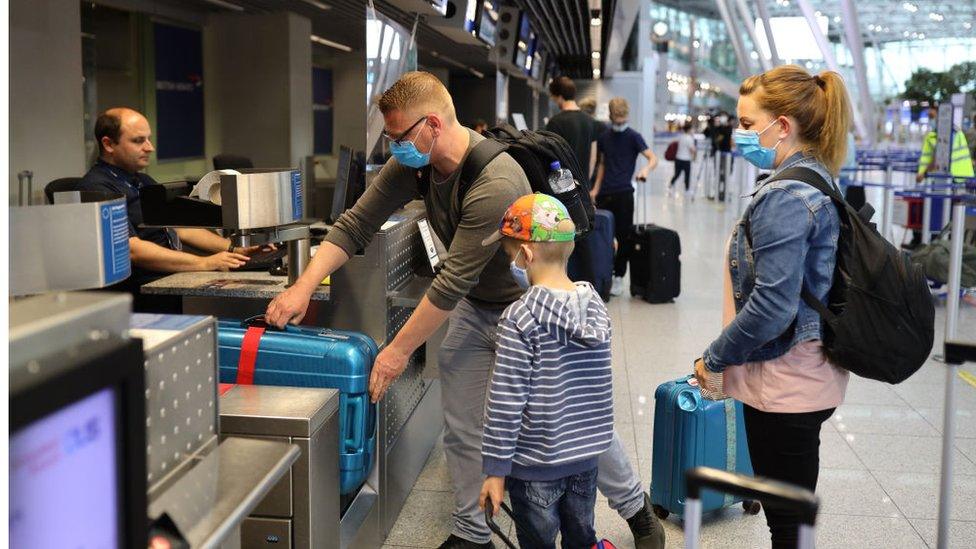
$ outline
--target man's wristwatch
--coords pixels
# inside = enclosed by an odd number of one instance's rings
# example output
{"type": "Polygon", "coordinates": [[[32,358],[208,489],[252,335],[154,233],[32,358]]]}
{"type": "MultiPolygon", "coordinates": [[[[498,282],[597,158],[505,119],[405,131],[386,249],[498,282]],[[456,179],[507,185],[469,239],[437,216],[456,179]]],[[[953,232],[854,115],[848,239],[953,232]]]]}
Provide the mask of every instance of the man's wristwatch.
{"type": "Polygon", "coordinates": [[[227,252],[233,253],[234,251],[235,245],[234,247],[233,241],[231,241],[227,250],[227,252]]]}

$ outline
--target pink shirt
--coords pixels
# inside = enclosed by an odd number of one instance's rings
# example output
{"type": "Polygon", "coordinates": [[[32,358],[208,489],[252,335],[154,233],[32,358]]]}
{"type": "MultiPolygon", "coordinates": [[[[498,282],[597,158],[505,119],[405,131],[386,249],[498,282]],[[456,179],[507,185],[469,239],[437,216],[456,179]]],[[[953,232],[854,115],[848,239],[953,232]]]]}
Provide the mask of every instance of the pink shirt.
{"type": "MultiPolygon", "coordinates": [[[[843,402],[850,373],[831,364],[824,355],[821,340],[799,342],[784,355],[775,359],[727,367],[724,372],[724,392],[733,398],[761,411],[779,413],[797,413],[817,411],[837,407],[843,402]]],[[[730,270],[724,269],[723,325],[730,323],[735,315],[730,270]]]]}

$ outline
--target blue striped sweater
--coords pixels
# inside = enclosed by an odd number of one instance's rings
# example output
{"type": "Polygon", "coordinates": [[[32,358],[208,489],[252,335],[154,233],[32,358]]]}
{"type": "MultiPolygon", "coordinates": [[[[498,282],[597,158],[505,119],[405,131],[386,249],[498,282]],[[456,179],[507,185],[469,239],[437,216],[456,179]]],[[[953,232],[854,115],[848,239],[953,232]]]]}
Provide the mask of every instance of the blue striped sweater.
{"type": "Polygon", "coordinates": [[[577,292],[559,291],[533,285],[519,301],[509,306],[500,318],[498,347],[486,410],[482,450],[484,474],[491,476],[509,476],[524,480],[554,480],[594,468],[599,455],[609,447],[613,432],[611,357],[611,322],[605,306],[589,283],[577,283],[577,292]]]}

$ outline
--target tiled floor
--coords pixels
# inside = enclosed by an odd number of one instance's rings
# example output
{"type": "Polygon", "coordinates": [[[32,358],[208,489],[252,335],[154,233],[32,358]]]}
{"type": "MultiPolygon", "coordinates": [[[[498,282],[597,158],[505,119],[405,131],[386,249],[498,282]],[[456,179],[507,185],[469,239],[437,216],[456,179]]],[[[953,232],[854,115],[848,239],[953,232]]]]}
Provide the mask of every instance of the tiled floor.
{"type": "MultiPolygon", "coordinates": [[[[915,376],[897,387],[852,377],[845,403],[823,427],[819,495],[823,503],[817,530],[818,548],[914,548],[935,547],[945,375],[945,367],[933,359],[915,376]]],[[[734,206],[719,207],[713,202],[670,199],[664,195],[661,177],[670,176],[670,166],[661,164],[650,200],[649,215],[654,222],[677,229],[682,236],[683,292],[674,304],[650,305],[623,295],[609,304],[614,324],[615,412],[618,432],[645,482],[649,482],[652,456],[653,390],[660,383],[689,373],[692,362],[720,331],[722,248],[737,211],[734,206]]],[[[387,542],[390,546],[436,548],[450,533],[452,498],[443,449],[437,446],[387,542]]],[[[957,378],[957,430],[951,540],[952,548],[976,548],[976,388],[957,378]]],[[[768,535],[763,516],[745,516],[737,506],[707,517],[703,529],[703,547],[768,547],[768,535]]],[[[611,539],[621,548],[634,547],[627,525],[600,498],[596,509],[598,535],[611,539]]],[[[958,333],[976,338],[976,308],[963,305],[958,333]]],[[[673,519],[666,521],[668,547],[684,547],[680,523],[673,519]]],[[[939,308],[937,312],[936,354],[940,353],[945,309],[939,308]]]]}

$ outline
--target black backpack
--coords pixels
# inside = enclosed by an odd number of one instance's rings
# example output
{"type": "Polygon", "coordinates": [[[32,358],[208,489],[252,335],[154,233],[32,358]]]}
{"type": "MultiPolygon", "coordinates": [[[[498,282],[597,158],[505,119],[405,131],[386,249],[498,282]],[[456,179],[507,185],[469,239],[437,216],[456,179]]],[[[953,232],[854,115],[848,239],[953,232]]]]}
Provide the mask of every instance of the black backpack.
{"type": "MultiPolygon", "coordinates": [[[[577,241],[589,233],[594,224],[595,208],[590,195],[589,178],[585,176],[573,150],[561,136],[549,131],[520,131],[507,123],[483,132],[487,138],[472,149],[461,167],[457,190],[458,212],[466,193],[485,167],[501,153],[506,152],[522,167],[533,191],[550,195],[560,200],[566,207],[576,227],[577,241]],[[549,185],[550,165],[553,161],[559,161],[562,168],[569,169],[578,183],[574,189],[563,193],[555,193],[549,185]]],[[[430,183],[430,165],[417,172],[418,189],[422,197],[426,197],[430,183]]]]}
{"type": "MultiPolygon", "coordinates": [[[[928,359],[934,341],[934,307],[927,282],[921,269],[878,233],[875,223],[869,222],[875,210],[869,204],[856,211],[842,198],[837,190],[811,168],[794,167],[777,174],[769,180],[797,180],[812,186],[829,197],[837,209],[841,221],[834,278],[826,306],[804,287],[801,294],[805,303],[818,312],[823,322],[823,341],[826,357],[834,364],[862,377],[892,383],[900,383],[916,372],[928,359]]],[[[745,219],[747,239],[751,240],[749,221],[745,219]]]]}

